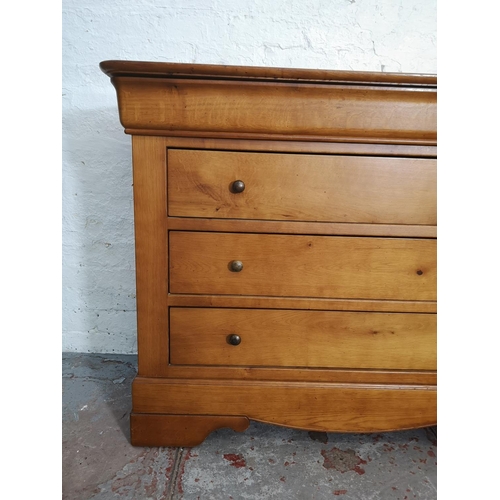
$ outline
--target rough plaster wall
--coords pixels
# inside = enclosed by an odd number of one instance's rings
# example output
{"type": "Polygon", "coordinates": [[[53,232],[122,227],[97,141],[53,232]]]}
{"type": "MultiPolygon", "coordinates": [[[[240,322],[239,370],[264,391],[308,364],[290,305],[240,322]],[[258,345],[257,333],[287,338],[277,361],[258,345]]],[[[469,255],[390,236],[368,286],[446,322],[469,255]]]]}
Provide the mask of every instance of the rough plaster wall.
{"type": "Polygon", "coordinates": [[[63,351],[136,353],[136,332],[132,186],[130,139],[119,124],[115,92],[108,79],[98,68],[100,60],[117,59],[377,71],[436,73],[436,0],[106,0],[63,0],[63,351]]]}

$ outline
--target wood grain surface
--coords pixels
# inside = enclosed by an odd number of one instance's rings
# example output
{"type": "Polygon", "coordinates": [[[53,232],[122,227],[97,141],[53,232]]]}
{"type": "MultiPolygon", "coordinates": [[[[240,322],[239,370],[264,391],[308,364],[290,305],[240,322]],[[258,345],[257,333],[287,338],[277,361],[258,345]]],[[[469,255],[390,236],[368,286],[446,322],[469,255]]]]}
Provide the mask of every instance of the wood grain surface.
{"type": "Polygon", "coordinates": [[[273,221],[234,219],[189,218],[183,217],[168,217],[168,224],[169,230],[203,231],[256,233],[275,233],[309,235],[369,236],[405,237],[426,238],[437,238],[437,226],[421,225],[386,224],[340,223],[318,222],[273,221]]]}
{"type": "Polygon", "coordinates": [[[136,265],[136,290],[138,341],[138,371],[141,376],[159,376],[165,373],[165,359],[168,359],[168,312],[166,307],[168,290],[167,239],[167,219],[165,215],[166,197],[166,151],[162,138],[134,136],[132,140],[133,154],[134,208],[136,265]]]}
{"type": "Polygon", "coordinates": [[[204,415],[165,415],[132,413],[130,417],[131,427],[131,444],[137,446],[154,447],[158,446],[169,447],[191,447],[199,445],[210,433],[219,428],[230,428],[241,433],[249,427],[249,421],[247,417],[204,415]]]}
{"type": "Polygon", "coordinates": [[[250,295],[371,299],[420,300],[436,300],[436,240],[430,240],[378,238],[240,234],[232,233],[213,233],[170,231],[170,293],[250,295]],[[244,267],[241,272],[231,272],[228,265],[235,260],[241,261],[244,267]]]}
{"type": "Polygon", "coordinates": [[[228,134],[234,137],[287,137],[293,140],[309,139],[334,140],[338,139],[362,142],[398,142],[408,144],[436,145],[437,131],[436,89],[405,87],[314,84],[219,80],[201,80],[197,79],[117,76],[111,80],[117,91],[121,124],[127,129],[133,129],[137,135],[143,130],[153,131],[157,134],[176,132],[201,136],[213,134],[223,137],[228,134]]]}
{"type": "Polygon", "coordinates": [[[436,392],[435,387],[318,384],[298,382],[215,381],[136,378],[133,383],[133,412],[205,415],[223,415],[246,416],[250,419],[303,429],[336,432],[377,432],[422,427],[436,424],[436,392]]]}
{"type": "Polygon", "coordinates": [[[324,383],[356,384],[395,385],[434,386],[437,382],[437,371],[409,370],[345,369],[320,368],[280,367],[224,366],[190,365],[170,365],[166,369],[167,378],[217,380],[242,380],[307,382],[324,383]]]}
{"type": "Polygon", "coordinates": [[[110,77],[125,76],[148,77],[152,76],[163,77],[215,78],[239,80],[262,80],[266,79],[274,82],[284,80],[300,81],[304,83],[322,81],[333,84],[350,82],[365,85],[380,85],[437,87],[437,76],[431,74],[346,71],[315,69],[285,68],[250,66],[198,64],[136,61],[108,60],[100,63],[101,70],[110,77]]]}
{"type": "Polygon", "coordinates": [[[170,308],[170,360],[171,364],[202,365],[298,366],[305,367],[357,368],[417,370],[436,370],[436,314],[373,313],[317,311],[201,308],[170,308]],[[228,341],[229,335],[238,335],[242,342],[238,345],[231,345],[228,341]]]}
{"type": "Polygon", "coordinates": [[[402,157],[430,158],[435,159],[437,155],[437,147],[430,145],[393,144],[389,143],[378,144],[370,142],[364,143],[332,142],[279,140],[274,137],[270,140],[246,139],[239,137],[235,139],[223,138],[191,137],[176,136],[163,136],[164,143],[167,148],[200,149],[213,150],[267,152],[290,153],[326,154],[377,156],[387,157],[391,156],[402,157]]]}
{"type": "Polygon", "coordinates": [[[326,155],[280,154],[174,149],[168,149],[168,212],[169,216],[331,222],[342,222],[380,224],[436,224],[436,161],[427,159],[360,157],[326,155]],[[240,193],[231,192],[231,184],[237,180],[243,180],[246,188],[240,193]]]}
{"type": "Polygon", "coordinates": [[[437,303],[433,301],[375,300],[346,299],[316,298],[275,297],[263,296],[213,295],[169,294],[167,303],[171,306],[195,307],[255,308],[320,310],[343,311],[401,312],[424,313],[437,313],[437,303]]]}

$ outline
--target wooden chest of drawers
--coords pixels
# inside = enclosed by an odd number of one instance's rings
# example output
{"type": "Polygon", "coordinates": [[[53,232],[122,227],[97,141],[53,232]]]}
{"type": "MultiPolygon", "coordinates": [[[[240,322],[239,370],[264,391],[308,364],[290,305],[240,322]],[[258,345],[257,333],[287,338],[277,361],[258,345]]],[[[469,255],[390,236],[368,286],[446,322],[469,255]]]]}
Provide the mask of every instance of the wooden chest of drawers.
{"type": "Polygon", "coordinates": [[[132,444],[150,446],[192,446],[200,443],[212,430],[225,426],[244,431],[250,419],[309,430],[365,432],[413,428],[436,424],[436,76],[108,61],[100,64],[117,90],[121,124],[132,137],[134,182],[139,370],[133,385],[132,444]]]}

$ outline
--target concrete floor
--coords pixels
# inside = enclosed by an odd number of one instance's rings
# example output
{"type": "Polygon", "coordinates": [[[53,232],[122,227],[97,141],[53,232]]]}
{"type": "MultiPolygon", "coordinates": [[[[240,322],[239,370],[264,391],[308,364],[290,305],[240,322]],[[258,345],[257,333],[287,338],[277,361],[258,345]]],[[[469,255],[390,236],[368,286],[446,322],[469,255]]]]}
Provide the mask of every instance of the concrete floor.
{"type": "Polygon", "coordinates": [[[405,500],[420,499],[431,500],[436,498],[437,437],[435,428],[380,434],[340,434],[307,432],[254,423],[242,434],[224,428],[211,434],[202,445],[194,448],[134,448],[129,443],[129,414],[131,407],[130,386],[136,371],[136,357],[121,355],[63,354],[63,500],[112,499],[221,500],[225,499],[278,500],[341,498],[345,500],[405,500]]]}

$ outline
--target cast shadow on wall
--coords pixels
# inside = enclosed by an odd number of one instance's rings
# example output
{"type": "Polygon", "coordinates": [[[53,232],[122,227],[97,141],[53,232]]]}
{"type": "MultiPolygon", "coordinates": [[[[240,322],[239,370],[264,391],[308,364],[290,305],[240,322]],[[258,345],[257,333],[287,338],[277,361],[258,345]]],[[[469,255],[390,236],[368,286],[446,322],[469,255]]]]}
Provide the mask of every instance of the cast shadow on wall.
{"type": "Polygon", "coordinates": [[[117,107],[101,109],[81,110],[73,108],[63,113],[63,333],[63,350],[67,351],[136,354],[136,320],[132,169],[130,137],[125,134],[118,118],[117,107]]]}

